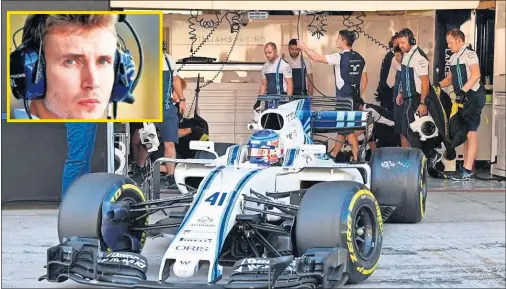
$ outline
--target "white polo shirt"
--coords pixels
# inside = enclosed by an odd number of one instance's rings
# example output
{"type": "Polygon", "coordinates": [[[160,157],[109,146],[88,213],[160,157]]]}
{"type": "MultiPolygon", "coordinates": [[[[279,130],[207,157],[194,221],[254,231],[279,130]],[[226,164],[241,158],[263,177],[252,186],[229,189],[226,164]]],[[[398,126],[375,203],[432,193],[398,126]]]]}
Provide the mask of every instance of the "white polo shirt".
{"type": "MultiPolygon", "coordinates": [[[[477,55],[476,52],[469,49],[466,49],[467,45],[464,45],[458,52],[453,54],[450,58],[450,65],[452,66],[457,65],[457,61],[458,59],[460,64],[465,64],[467,76],[467,79],[469,79],[471,75],[470,65],[476,64],[479,65],[479,60],[477,55]]],[[[477,81],[470,90],[476,91],[479,89],[480,85],[480,81],[477,81]]],[[[452,75],[452,79],[456,79],[457,75],[452,75]]],[[[466,85],[462,82],[462,86],[466,85]]]]}
{"type": "Polygon", "coordinates": [[[286,78],[292,78],[292,69],[290,65],[279,56],[278,57],[272,64],[269,60],[264,64],[261,71],[263,79],[267,79],[266,78],[265,74],[276,73],[282,73],[283,75],[283,91],[287,93],[287,85],[286,78]],[[279,72],[277,71],[277,67],[280,60],[281,62],[279,66],[279,72]]]}
{"type": "MultiPolygon", "coordinates": [[[[341,54],[342,54],[351,50],[347,49],[337,53],[330,54],[325,56],[326,59],[329,65],[334,65],[335,78],[335,82],[337,86],[338,89],[340,89],[345,85],[344,81],[341,76],[340,66],[341,58],[341,54]]],[[[366,72],[366,65],[364,65],[363,73],[364,72],[366,72]]]]}
{"type": "Polygon", "coordinates": [[[408,53],[404,53],[402,61],[402,65],[404,65],[408,67],[413,68],[414,72],[414,80],[416,88],[416,92],[421,95],[421,81],[420,76],[429,75],[429,63],[427,59],[423,56],[420,53],[417,49],[419,47],[415,44],[408,53]]]}
{"type": "Polygon", "coordinates": [[[167,64],[167,59],[168,59],[170,64],[170,68],[173,72],[173,77],[174,77],[178,75],[177,67],[175,62],[169,54],[165,53],[163,54],[167,57],[163,59],[163,71],[169,71],[169,67],[167,64]]]}
{"type": "Polygon", "coordinates": [[[305,71],[306,69],[306,74],[312,74],[312,64],[310,59],[304,56],[301,56],[301,54],[301,52],[295,59],[290,56],[285,57],[285,59],[284,60],[290,65],[292,69],[301,69],[301,58],[302,57],[304,63],[305,71]]]}
{"type": "Polygon", "coordinates": [[[388,86],[392,88],[395,84],[395,78],[397,71],[401,71],[401,65],[399,64],[394,56],[392,59],[388,75],[386,82],[388,86]]]}

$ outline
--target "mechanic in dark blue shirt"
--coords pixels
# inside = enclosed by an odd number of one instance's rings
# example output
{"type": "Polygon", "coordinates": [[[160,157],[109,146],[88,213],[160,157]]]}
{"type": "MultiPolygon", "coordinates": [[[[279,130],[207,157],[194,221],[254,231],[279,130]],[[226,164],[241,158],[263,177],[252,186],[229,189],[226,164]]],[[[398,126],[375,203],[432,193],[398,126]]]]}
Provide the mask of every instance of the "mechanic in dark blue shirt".
{"type": "MultiPolygon", "coordinates": [[[[336,43],[337,48],[343,51],[322,56],[308,49],[302,41],[298,40],[298,47],[307,54],[312,61],[333,65],[334,69],[336,92],[336,97],[346,97],[353,98],[354,110],[359,110],[364,106],[364,102],[361,96],[365,92],[368,80],[366,69],[366,64],[364,58],[357,52],[352,49],[355,38],[354,32],[346,30],[339,30],[336,43]]],[[[338,134],[334,147],[330,153],[330,157],[335,158],[341,149],[346,139],[352,145],[353,161],[358,161],[359,143],[357,135],[363,132],[358,131],[356,132],[346,132],[347,136],[338,134]]]]}

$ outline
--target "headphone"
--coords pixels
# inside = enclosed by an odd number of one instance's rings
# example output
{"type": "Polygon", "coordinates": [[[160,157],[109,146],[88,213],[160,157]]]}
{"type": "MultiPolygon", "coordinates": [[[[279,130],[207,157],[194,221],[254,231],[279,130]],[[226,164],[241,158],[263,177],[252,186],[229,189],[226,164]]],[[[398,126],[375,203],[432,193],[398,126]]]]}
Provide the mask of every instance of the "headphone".
{"type": "MultiPolygon", "coordinates": [[[[45,65],[45,60],[43,51],[42,32],[48,14],[34,14],[27,17],[24,26],[15,32],[13,36],[13,41],[16,48],[10,55],[10,83],[11,89],[15,98],[24,100],[25,104],[25,108],[31,120],[31,115],[28,109],[27,101],[31,100],[44,98],[46,90],[45,65]],[[22,43],[19,47],[16,45],[15,36],[23,29],[22,43]]],[[[135,63],[128,49],[124,40],[119,35],[118,47],[115,52],[114,67],[115,76],[110,99],[114,106],[114,118],[116,118],[117,106],[117,102],[124,102],[130,104],[134,103],[135,98],[132,94],[139,81],[141,75],[144,59],[143,51],[141,42],[134,28],[126,18],[126,14],[119,14],[118,21],[126,24],[132,33],[136,41],[139,50],[140,60],[138,72],[134,80],[135,68],[135,63]]],[[[80,15],[80,17],[86,19],[90,15],[80,15]]]]}
{"type": "Polygon", "coordinates": [[[398,34],[399,36],[399,34],[403,36],[407,36],[408,40],[408,42],[411,46],[416,45],[416,40],[412,31],[408,28],[403,28],[398,34]]]}

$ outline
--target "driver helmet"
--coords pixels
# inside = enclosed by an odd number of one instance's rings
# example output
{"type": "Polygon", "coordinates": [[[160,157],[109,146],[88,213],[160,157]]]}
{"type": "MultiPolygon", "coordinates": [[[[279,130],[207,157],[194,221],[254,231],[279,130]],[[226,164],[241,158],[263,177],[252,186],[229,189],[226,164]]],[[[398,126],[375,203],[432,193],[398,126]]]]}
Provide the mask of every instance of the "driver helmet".
{"type": "Polygon", "coordinates": [[[279,134],[272,130],[265,129],[254,132],[249,139],[248,144],[248,156],[249,162],[262,165],[271,165],[277,163],[283,155],[283,150],[281,144],[281,140],[279,134]]]}

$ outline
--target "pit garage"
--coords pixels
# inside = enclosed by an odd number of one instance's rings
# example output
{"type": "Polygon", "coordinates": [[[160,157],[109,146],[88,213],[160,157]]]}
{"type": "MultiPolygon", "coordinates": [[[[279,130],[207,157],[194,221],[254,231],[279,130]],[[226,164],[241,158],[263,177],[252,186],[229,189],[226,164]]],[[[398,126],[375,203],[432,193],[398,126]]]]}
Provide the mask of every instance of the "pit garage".
{"type": "MultiPolygon", "coordinates": [[[[359,37],[354,46],[366,59],[370,82],[364,95],[366,103],[374,103],[381,62],[388,48],[388,41],[393,33],[405,27],[412,29],[429,59],[431,83],[441,80],[448,68],[448,57],[444,35],[449,28],[461,28],[479,54],[483,81],[490,95],[483,112],[479,133],[480,147],[476,165],[483,179],[470,184],[430,179],[426,217],[422,223],[411,226],[386,225],[381,265],[368,281],[353,287],[394,286],[432,287],[437,286],[493,287],[504,286],[504,230],[491,230],[490,226],[504,229],[504,181],[498,182],[505,175],[504,62],[504,1],[463,1],[391,2],[385,1],[339,2],[343,7],[328,7],[324,1],[317,3],[323,7],[308,6],[310,2],[292,2],[293,10],[286,10],[284,2],[273,2],[269,10],[258,10],[258,2],[198,1],[198,13],[188,11],[185,2],[167,1],[111,1],[108,8],[129,10],[148,9],[164,9],[164,33],[170,53],[178,62],[181,77],[188,83],[184,93],[190,108],[198,107],[198,114],[209,124],[209,140],[230,145],[246,143],[250,134],[247,127],[258,92],[261,67],[265,61],[262,45],[273,40],[286,55],[288,41],[293,38],[303,39],[313,50],[322,54],[334,51],[335,31],[346,28],[356,30],[359,37]],[[217,10],[237,9],[239,28],[234,34],[230,32],[234,20],[226,21],[212,29],[217,10]],[[198,85],[198,106],[195,96],[198,85]]],[[[58,242],[55,223],[58,212],[54,207],[45,205],[59,202],[61,187],[61,174],[65,157],[65,130],[63,124],[40,124],[28,126],[21,124],[6,124],[3,119],[2,197],[3,243],[2,262],[4,266],[3,282],[12,287],[40,287],[43,282],[22,276],[18,259],[31,256],[22,266],[33,268],[37,275],[45,274],[46,249],[58,242]],[[26,168],[35,159],[42,159],[33,167],[38,173],[27,173],[26,168]]],[[[93,171],[129,174],[131,132],[128,124],[102,124],[97,138],[93,171]]],[[[315,99],[333,95],[334,86],[331,67],[313,63],[315,99]]],[[[150,260],[149,279],[157,279],[160,255],[169,246],[165,238],[154,238],[148,242],[143,254],[150,260]]],[[[143,188],[157,199],[175,194],[163,188],[163,179],[154,167],[155,178],[143,188]]],[[[458,147],[456,159],[444,163],[450,173],[462,163],[463,147],[458,147]]],[[[69,281],[63,284],[69,288],[80,286],[69,281]]],[[[205,276],[196,276],[196,281],[205,282],[205,276]]],[[[187,115],[193,117],[194,108],[187,115]]],[[[68,9],[84,9],[76,6],[68,9]]]]}

